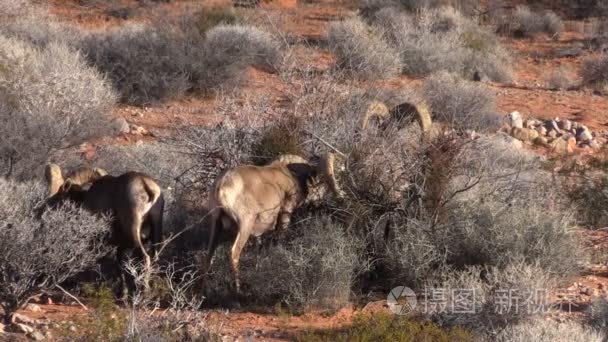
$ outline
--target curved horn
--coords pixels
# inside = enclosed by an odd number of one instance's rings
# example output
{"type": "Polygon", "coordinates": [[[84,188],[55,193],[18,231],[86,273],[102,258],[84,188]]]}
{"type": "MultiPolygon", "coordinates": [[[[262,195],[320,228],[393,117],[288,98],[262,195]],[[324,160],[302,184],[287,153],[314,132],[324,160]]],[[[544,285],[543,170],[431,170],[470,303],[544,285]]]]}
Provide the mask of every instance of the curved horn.
{"type": "Polygon", "coordinates": [[[77,170],[71,174],[66,178],[70,179],[73,184],[82,185],[92,182],[108,174],[105,170],[98,168],[94,168],[84,167],[86,168],[81,168],[77,170]]]}
{"type": "Polygon", "coordinates": [[[64,180],[60,166],[54,163],[46,164],[45,171],[45,177],[49,190],[49,197],[54,195],[57,193],[64,182],[64,180]]]}
{"type": "Polygon", "coordinates": [[[295,164],[299,163],[306,164],[308,163],[308,161],[302,157],[298,155],[286,154],[282,155],[281,155],[270,164],[274,164],[278,163],[287,164],[295,164]]]}
{"type": "Polygon", "coordinates": [[[378,119],[386,119],[389,115],[389,111],[387,107],[384,103],[376,101],[371,101],[373,102],[369,103],[365,113],[361,118],[359,125],[360,132],[366,132],[369,122],[372,117],[376,117],[378,119]]]}
{"type": "Polygon", "coordinates": [[[324,157],[320,158],[319,163],[317,168],[319,172],[330,189],[338,199],[344,197],[343,191],[339,187],[335,175],[335,154],[331,153],[327,153],[324,157]]]}

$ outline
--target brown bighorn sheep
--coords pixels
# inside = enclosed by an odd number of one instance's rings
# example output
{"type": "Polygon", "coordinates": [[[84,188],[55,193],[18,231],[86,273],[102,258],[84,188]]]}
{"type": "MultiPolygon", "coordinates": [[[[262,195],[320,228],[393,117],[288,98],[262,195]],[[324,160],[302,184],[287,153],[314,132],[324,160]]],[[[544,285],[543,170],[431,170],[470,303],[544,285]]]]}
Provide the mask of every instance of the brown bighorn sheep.
{"type": "MultiPolygon", "coordinates": [[[[161,189],[154,179],[144,174],[135,172],[129,172],[119,176],[112,176],[100,169],[82,169],[63,180],[60,167],[54,163],[46,166],[45,174],[51,193],[45,204],[49,207],[53,207],[65,201],[70,200],[96,214],[108,214],[112,217],[109,243],[117,247],[117,259],[121,267],[126,260],[128,251],[132,251],[144,261],[146,273],[150,273],[151,259],[144,246],[146,240],[152,243],[152,258],[156,255],[158,243],[162,242],[162,227],[164,204],[164,199],[161,189]]],[[[127,286],[129,294],[133,293],[135,289],[133,278],[123,270],[122,274],[123,284],[127,286]]]]}
{"type": "Polygon", "coordinates": [[[209,270],[218,241],[220,230],[235,228],[238,233],[231,249],[231,264],[236,291],[240,292],[239,272],[238,267],[241,253],[250,236],[259,236],[270,230],[287,228],[293,211],[306,202],[317,202],[326,195],[325,186],[339,198],[344,195],[336,183],[334,168],[335,156],[329,153],[324,157],[318,157],[310,163],[300,156],[288,155],[282,156],[267,166],[244,165],[224,172],[216,179],[209,198],[210,220],[210,231],[207,252],[203,265],[205,274],[209,270]]]}

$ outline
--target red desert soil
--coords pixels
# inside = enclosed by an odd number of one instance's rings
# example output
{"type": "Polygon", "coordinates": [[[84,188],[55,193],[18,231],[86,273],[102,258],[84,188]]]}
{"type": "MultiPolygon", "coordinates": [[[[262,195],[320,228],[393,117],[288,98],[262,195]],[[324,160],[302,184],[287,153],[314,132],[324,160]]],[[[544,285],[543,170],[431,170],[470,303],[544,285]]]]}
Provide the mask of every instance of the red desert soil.
{"type": "MultiPolygon", "coordinates": [[[[497,91],[499,109],[504,114],[516,110],[527,116],[544,119],[558,117],[578,121],[587,125],[594,131],[606,131],[608,124],[608,97],[594,95],[590,90],[556,91],[546,90],[545,77],[561,69],[576,80],[578,70],[583,60],[591,54],[584,48],[585,38],[580,29],[584,24],[569,21],[566,32],[558,41],[542,37],[518,40],[503,39],[503,43],[514,53],[514,83],[510,85],[489,85],[497,91]],[[554,57],[556,50],[581,47],[581,53],[574,57],[554,57]]],[[[235,337],[252,336],[265,340],[290,340],[298,331],[314,329],[334,329],[348,324],[357,313],[384,310],[384,301],[377,299],[364,308],[349,307],[332,314],[310,313],[300,316],[293,316],[234,311],[229,313],[218,310],[209,310],[207,320],[217,327],[222,334],[235,337]]],[[[330,21],[353,13],[345,2],[326,0],[296,4],[295,0],[279,0],[263,4],[261,9],[245,9],[268,18],[274,18],[287,36],[298,37],[313,43],[325,35],[330,21]]],[[[117,107],[113,113],[114,117],[123,117],[130,123],[143,126],[153,133],[166,130],[170,131],[182,124],[215,124],[222,120],[215,112],[216,105],[213,99],[186,98],[142,108],[123,105],[117,107]]],[[[63,19],[90,29],[98,29],[124,24],[124,20],[108,16],[107,5],[85,6],[74,0],[50,0],[53,12],[63,19]]],[[[608,288],[608,267],[601,263],[586,266],[585,272],[569,286],[577,293],[578,312],[556,314],[561,319],[576,319],[592,298],[605,295],[608,288]]],[[[280,101],[285,86],[278,76],[257,70],[249,70],[250,77],[244,91],[245,95],[264,94],[280,101]]],[[[223,0],[211,1],[176,1],[137,11],[131,21],[143,20],[154,12],[176,14],[183,13],[197,5],[228,4],[223,0]]],[[[61,305],[42,305],[42,313],[25,312],[30,316],[58,321],[66,320],[75,315],[85,315],[84,310],[77,306],[61,305]]],[[[310,65],[317,69],[325,69],[331,65],[333,58],[329,52],[314,48],[296,48],[295,53],[302,61],[302,65],[310,65]]],[[[597,255],[608,253],[608,230],[580,230],[587,247],[597,255]]],[[[384,86],[393,88],[406,87],[420,88],[422,81],[405,77],[385,82],[384,86]]],[[[154,139],[150,137],[123,136],[115,138],[98,140],[95,144],[133,143],[141,139],[154,139]]],[[[134,8],[139,6],[135,0],[123,0],[119,5],[134,8]]],[[[82,148],[85,152],[94,146],[90,144],[82,148]]],[[[524,1],[511,1],[514,5],[524,1]]]]}

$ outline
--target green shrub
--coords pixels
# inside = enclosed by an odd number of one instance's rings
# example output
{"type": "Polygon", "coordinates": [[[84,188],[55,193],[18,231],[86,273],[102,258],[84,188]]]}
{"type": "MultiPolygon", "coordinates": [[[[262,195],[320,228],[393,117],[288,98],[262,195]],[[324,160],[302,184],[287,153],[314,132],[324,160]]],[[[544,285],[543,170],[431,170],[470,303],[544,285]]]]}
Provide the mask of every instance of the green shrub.
{"type": "Polygon", "coordinates": [[[214,27],[221,24],[228,25],[232,25],[237,23],[238,18],[233,8],[226,6],[214,6],[204,8],[199,12],[195,16],[195,23],[196,27],[201,34],[204,34],[214,27]]]}
{"type": "Polygon", "coordinates": [[[301,125],[297,119],[292,118],[271,126],[264,131],[259,139],[252,148],[253,162],[259,165],[263,165],[275,159],[282,154],[289,154],[305,156],[301,146],[300,133],[301,125]]]}
{"type": "Polygon", "coordinates": [[[333,331],[323,331],[302,333],[297,337],[297,341],[308,342],[335,341],[356,341],[399,342],[431,341],[444,342],[459,342],[474,341],[474,335],[470,332],[461,328],[457,327],[445,330],[437,325],[430,323],[423,323],[417,322],[407,317],[395,316],[383,313],[370,316],[360,315],[355,318],[352,324],[346,328],[333,331]]]}

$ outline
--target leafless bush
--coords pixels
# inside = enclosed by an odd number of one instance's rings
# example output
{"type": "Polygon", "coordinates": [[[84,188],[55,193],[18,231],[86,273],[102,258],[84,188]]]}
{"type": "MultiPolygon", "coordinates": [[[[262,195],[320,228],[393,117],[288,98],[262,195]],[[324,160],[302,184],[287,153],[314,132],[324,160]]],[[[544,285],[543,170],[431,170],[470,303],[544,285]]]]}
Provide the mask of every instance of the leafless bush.
{"type": "Polygon", "coordinates": [[[359,19],[355,18],[333,23],[330,28],[328,35],[328,40],[330,48],[336,56],[337,60],[337,66],[348,71],[355,77],[363,79],[371,79],[386,78],[398,75],[400,73],[401,65],[398,53],[383,40],[381,33],[375,31],[359,19]]]}
{"type": "Polygon", "coordinates": [[[495,81],[508,81],[510,77],[510,60],[509,55],[492,33],[482,28],[472,20],[464,17],[457,11],[452,8],[443,8],[434,10],[425,10],[414,16],[391,9],[385,9],[378,12],[373,19],[374,25],[382,29],[391,45],[399,51],[403,65],[404,72],[416,75],[425,75],[440,70],[456,72],[471,78],[475,71],[495,81]]]}
{"type": "MultiPolygon", "coordinates": [[[[567,206],[558,189],[551,191],[538,191],[553,186],[550,175],[541,170],[540,161],[528,153],[520,151],[503,141],[493,138],[481,138],[464,146],[440,167],[448,180],[446,187],[435,188],[429,195],[438,206],[430,206],[430,210],[438,210],[439,223],[432,238],[442,248],[449,250],[448,260],[454,265],[495,265],[502,268],[512,260],[522,260],[535,264],[549,272],[555,272],[565,275],[574,275],[579,269],[584,253],[574,229],[574,211],[567,206]]],[[[440,177],[433,181],[441,181],[440,177]]]]}
{"type": "Polygon", "coordinates": [[[547,11],[541,15],[541,14],[532,11],[529,7],[523,5],[516,7],[515,11],[509,14],[504,11],[497,19],[497,23],[498,31],[504,34],[508,34],[518,37],[530,37],[542,32],[553,38],[558,38],[564,28],[564,24],[562,20],[558,15],[551,11],[547,11]]]}
{"type": "Polygon", "coordinates": [[[203,45],[200,63],[194,71],[193,80],[195,87],[204,90],[228,90],[240,84],[247,67],[254,66],[270,71],[277,70],[281,55],[279,42],[267,32],[252,26],[236,24],[238,25],[218,25],[208,31],[203,45]]]}
{"type": "MultiPolygon", "coordinates": [[[[248,246],[241,258],[241,269],[240,274],[244,288],[244,294],[255,301],[263,303],[282,302],[293,310],[310,309],[336,309],[342,307],[350,301],[354,279],[366,266],[365,260],[361,260],[359,249],[360,242],[345,232],[343,227],[326,218],[315,216],[306,216],[280,238],[275,246],[248,246]]],[[[205,286],[209,292],[207,299],[226,297],[230,279],[230,270],[226,248],[218,251],[216,260],[205,286]]]]}
{"type": "Polygon", "coordinates": [[[28,43],[12,38],[0,37],[0,65],[4,66],[0,71],[0,160],[0,164],[3,174],[19,178],[24,178],[40,170],[39,166],[56,150],[71,144],[77,144],[91,137],[101,135],[109,131],[108,114],[117,98],[108,83],[97,71],[87,65],[79,53],[59,43],[50,43],[45,47],[37,48],[28,43]]]}
{"type": "Polygon", "coordinates": [[[13,313],[28,301],[30,297],[44,290],[51,290],[65,280],[94,265],[97,259],[108,252],[102,240],[109,229],[105,220],[97,218],[69,204],[55,210],[46,211],[39,218],[37,211],[46,195],[44,187],[36,183],[18,183],[0,178],[0,190],[4,194],[0,200],[0,233],[4,237],[0,242],[0,305],[4,311],[6,321],[10,322],[13,313]]]}
{"type": "Polygon", "coordinates": [[[457,76],[446,73],[439,73],[431,76],[425,83],[425,95],[429,102],[432,111],[435,118],[439,120],[450,124],[455,128],[461,130],[489,131],[497,128],[500,120],[496,112],[495,97],[494,93],[483,85],[469,81],[465,81],[457,76]]]}
{"type": "Polygon", "coordinates": [[[193,55],[192,48],[176,27],[166,22],[156,22],[148,24],[129,24],[116,28],[110,29],[106,32],[89,34],[82,42],[82,50],[90,63],[109,76],[124,102],[135,104],[146,104],[164,99],[177,97],[185,93],[189,88],[188,76],[192,71],[192,65],[197,57],[193,55]]]}
{"type": "Polygon", "coordinates": [[[419,306],[425,313],[429,317],[435,321],[441,322],[443,326],[460,326],[470,328],[480,332],[492,334],[494,330],[536,315],[544,309],[548,309],[548,294],[556,284],[553,275],[536,265],[515,260],[503,268],[496,268],[470,267],[460,271],[443,270],[438,276],[439,280],[427,282],[425,296],[419,306]],[[518,296],[523,299],[516,304],[507,302],[502,298],[509,293],[514,296],[518,296]],[[437,303],[437,293],[443,294],[445,303],[458,303],[455,305],[448,304],[444,307],[437,303]],[[440,291],[433,294],[433,290],[440,291]],[[465,294],[464,298],[458,295],[465,294]]]}
{"type": "Polygon", "coordinates": [[[552,11],[547,11],[542,15],[543,27],[543,31],[553,38],[558,38],[564,29],[564,24],[561,18],[557,14],[552,11]]]}
{"type": "Polygon", "coordinates": [[[497,337],[491,340],[502,342],[517,341],[563,341],[582,342],[589,341],[596,342],[605,341],[605,336],[586,327],[576,322],[564,322],[560,323],[555,321],[540,318],[526,321],[508,327],[499,333],[497,337]]]}
{"type": "Polygon", "coordinates": [[[584,61],[580,71],[583,80],[583,84],[591,85],[596,84],[602,84],[608,80],[608,56],[600,56],[602,57],[589,58],[584,61]]]}
{"type": "Polygon", "coordinates": [[[608,332],[608,301],[604,298],[598,298],[592,302],[590,306],[587,311],[589,315],[589,320],[588,322],[598,333],[605,334],[608,332]]]}
{"type": "Polygon", "coordinates": [[[17,16],[9,20],[0,22],[0,32],[6,36],[17,38],[21,40],[27,41],[37,46],[46,46],[51,42],[61,43],[72,47],[77,48],[83,36],[82,32],[77,28],[69,24],[60,22],[53,16],[41,10],[34,10],[22,16],[17,16]]]}
{"type": "Polygon", "coordinates": [[[576,86],[575,82],[569,77],[565,69],[561,69],[552,72],[546,76],[545,81],[550,89],[561,90],[567,90],[576,86]]]}

